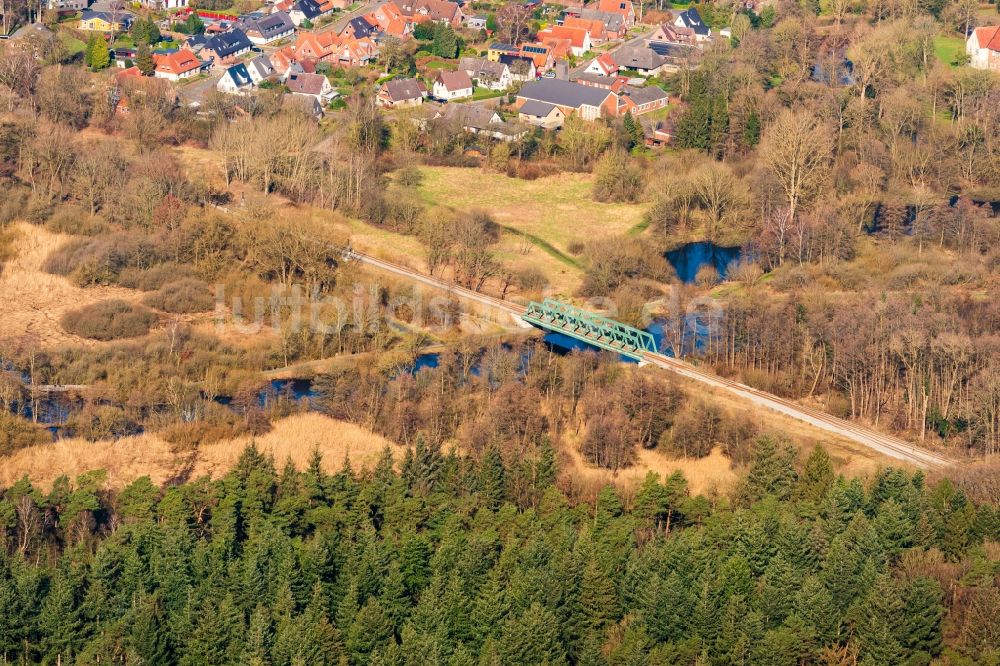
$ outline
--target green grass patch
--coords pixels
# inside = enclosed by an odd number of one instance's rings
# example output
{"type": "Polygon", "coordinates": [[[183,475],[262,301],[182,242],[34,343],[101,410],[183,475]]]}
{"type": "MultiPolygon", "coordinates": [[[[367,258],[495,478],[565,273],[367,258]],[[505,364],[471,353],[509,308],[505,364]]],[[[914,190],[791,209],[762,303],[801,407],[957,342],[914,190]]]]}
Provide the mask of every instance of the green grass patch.
{"type": "Polygon", "coordinates": [[[471,99],[475,101],[494,98],[502,96],[506,94],[506,91],[502,90],[492,90],[485,88],[475,88],[471,99]]]}
{"type": "Polygon", "coordinates": [[[951,37],[938,35],[934,40],[934,48],[935,56],[942,62],[952,67],[956,67],[964,63],[965,55],[965,40],[959,37],[951,37]]]}
{"type": "Polygon", "coordinates": [[[628,236],[634,237],[638,236],[644,232],[651,224],[651,220],[647,217],[633,226],[626,232],[628,236]]]}
{"type": "Polygon", "coordinates": [[[59,39],[60,39],[70,55],[76,55],[85,52],[87,43],[65,32],[59,32],[59,39]]]}

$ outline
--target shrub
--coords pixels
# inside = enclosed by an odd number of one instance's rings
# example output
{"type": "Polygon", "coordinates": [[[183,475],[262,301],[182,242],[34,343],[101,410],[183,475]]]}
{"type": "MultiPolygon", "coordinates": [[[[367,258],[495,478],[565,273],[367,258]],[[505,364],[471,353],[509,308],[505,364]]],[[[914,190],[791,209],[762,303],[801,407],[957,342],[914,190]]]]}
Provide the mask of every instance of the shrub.
{"type": "Polygon", "coordinates": [[[122,408],[110,405],[89,406],[71,415],[66,424],[66,429],[73,435],[92,441],[97,441],[103,439],[115,439],[126,436],[140,433],[142,429],[140,425],[130,418],[122,408]]]}
{"type": "Polygon", "coordinates": [[[6,455],[22,448],[42,443],[46,440],[45,432],[26,419],[6,412],[0,412],[0,455],[6,455]]]}
{"type": "Polygon", "coordinates": [[[210,311],[213,307],[214,299],[207,284],[199,280],[191,278],[185,278],[163,286],[157,291],[147,295],[143,300],[144,305],[169,313],[182,314],[210,311]]]}
{"type": "Polygon", "coordinates": [[[165,263],[156,265],[147,269],[127,268],[122,271],[118,279],[118,284],[124,287],[146,291],[155,291],[170,283],[179,281],[180,279],[193,277],[194,272],[189,266],[172,263],[165,263]]]}
{"type": "Polygon", "coordinates": [[[399,170],[397,174],[397,182],[401,185],[408,187],[417,187],[423,182],[424,174],[420,169],[414,166],[406,166],[399,170]]]}
{"type": "Polygon", "coordinates": [[[46,223],[46,228],[52,232],[66,234],[92,236],[104,233],[108,230],[108,225],[102,218],[90,215],[78,206],[70,205],[59,205],[46,223]]]}
{"type": "Polygon", "coordinates": [[[52,274],[69,276],[76,285],[83,286],[99,284],[105,285],[117,283],[122,272],[130,266],[143,265],[148,266],[159,262],[159,251],[155,244],[149,237],[132,235],[110,234],[92,238],[74,239],[48,255],[42,269],[52,274]]]}
{"type": "Polygon", "coordinates": [[[156,314],[149,310],[118,299],[112,299],[95,303],[66,313],[62,318],[62,327],[72,334],[91,339],[105,341],[126,338],[137,337],[147,334],[158,318],[156,314]]]}
{"type": "Polygon", "coordinates": [[[0,190],[0,225],[4,225],[25,215],[29,193],[27,189],[6,184],[0,190]]]}

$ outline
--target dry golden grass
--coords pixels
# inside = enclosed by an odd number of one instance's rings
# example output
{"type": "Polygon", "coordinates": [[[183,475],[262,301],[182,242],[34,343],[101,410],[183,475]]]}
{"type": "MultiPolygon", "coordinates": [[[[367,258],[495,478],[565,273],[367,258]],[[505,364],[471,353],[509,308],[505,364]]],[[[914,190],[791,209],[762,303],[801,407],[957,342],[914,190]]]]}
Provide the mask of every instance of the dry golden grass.
{"type": "Polygon", "coordinates": [[[52,233],[40,227],[24,223],[18,223],[12,226],[17,236],[13,246],[15,257],[4,266],[0,279],[0,300],[4,305],[4,315],[0,320],[0,340],[22,340],[36,347],[51,347],[68,344],[85,345],[101,344],[68,333],[58,323],[65,312],[108,298],[118,298],[133,302],[138,300],[139,292],[118,287],[93,287],[84,289],[73,285],[66,277],[50,275],[42,271],[41,267],[47,255],[72,237],[65,235],[52,233]]]}
{"type": "Polygon", "coordinates": [[[637,488],[645,478],[648,472],[652,471],[660,475],[661,480],[678,470],[684,475],[692,494],[704,494],[710,496],[727,494],[733,487],[740,476],[731,468],[729,459],[717,448],[712,451],[710,455],[700,459],[668,457],[654,450],[640,449],[636,464],[613,474],[607,470],[598,468],[586,462],[576,447],[563,447],[571,467],[570,473],[576,480],[594,484],[614,484],[627,490],[637,488]]]}
{"type": "MultiPolygon", "coordinates": [[[[205,475],[217,478],[233,466],[252,438],[242,437],[202,446],[195,452],[174,453],[170,444],[154,435],[146,434],[113,441],[90,442],[80,439],[65,439],[24,449],[0,460],[0,487],[7,486],[27,474],[37,486],[47,488],[61,475],[73,477],[94,469],[107,470],[109,487],[120,488],[147,474],[155,484],[160,484],[185,472],[193,479],[205,475]]],[[[403,451],[384,438],[358,426],[313,413],[289,416],[275,423],[272,431],[255,439],[258,449],[274,457],[280,467],[289,456],[297,467],[304,468],[314,448],[318,447],[323,456],[325,468],[331,472],[339,470],[347,457],[356,470],[372,466],[387,445],[397,455],[403,451]]]]}

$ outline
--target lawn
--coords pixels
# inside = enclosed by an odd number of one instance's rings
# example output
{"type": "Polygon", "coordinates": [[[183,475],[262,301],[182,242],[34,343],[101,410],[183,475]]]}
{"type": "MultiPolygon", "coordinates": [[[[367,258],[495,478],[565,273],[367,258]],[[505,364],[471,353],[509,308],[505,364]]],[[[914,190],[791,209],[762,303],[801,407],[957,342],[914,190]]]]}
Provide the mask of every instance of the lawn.
{"type": "Polygon", "coordinates": [[[529,181],[510,178],[502,174],[470,168],[446,167],[420,167],[424,177],[418,193],[427,205],[462,211],[481,209],[489,212],[495,221],[505,229],[504,258],[514,267],[532,267],[544,272],[552,285],[558,289],[571,290],[578,286],[585,260],[579,253],[579,245],[641,232],[646,206],[633,204],[605,204],[592,201],[591,194],[593,176],[589,174],[565,173],[529,181]],[[534,248],[530,253],[525,251],[527,247],[534,248]]]}
{"type": "Polygon", "coordinates": [[[58,32],[60,39],[70,55],[74,55],[82,53],[86,50],[86,43],[66,32],[58,32]]]}
{"type": "Polygon", "coordinates": [[[470,100],[475,101],[499,97],[508,93],[504,90],[493,90],[486,88],[476,87],[470,100]]]}
{"type": "Polygon", "coordinates": [[[959,37],[950,37],[938,35],[934,40],[934,48],[936,57],[943,63],[954,67],[958,66],[959,59],[965,55],[965,41],[959,37]]]}

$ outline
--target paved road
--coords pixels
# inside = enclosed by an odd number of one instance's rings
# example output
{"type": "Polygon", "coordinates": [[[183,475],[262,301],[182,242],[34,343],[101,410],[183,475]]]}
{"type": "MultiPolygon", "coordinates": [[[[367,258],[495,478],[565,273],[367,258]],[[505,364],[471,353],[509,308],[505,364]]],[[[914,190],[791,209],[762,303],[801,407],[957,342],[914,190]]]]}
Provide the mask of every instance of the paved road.
{"type": "Polygon", "coordinates": [[[338,16],[336,20],[322,27],[317,29],[317,32],[326,32],[333,31],[339,34],[353,18],[366,15],[372,12],[388,0],[374,0],[364,4],[356,9],[338,16]]]}
{"type": "MultiPolygon", "coordinates": [[[[860,444],[889,457],[921,467],[944,467],[956,463],[945,456],[917,447],[902,439],[885,434],[833,416],[819,410],[798,404],[748,386],[719,377],[680,360],[656,353],[646,353],[643,358],[648,363],[709,386],[727,391],[755,405],[775,411],[860,444]]],[[[520,304],[494,298],[356,251],[348,251],[350,257],[369,266],[407,278],[428,286],[443,290],[454,296],[494,308],[507,313],[522,325],[529,326],[520,319],[526,308],[520,304]]]]}

